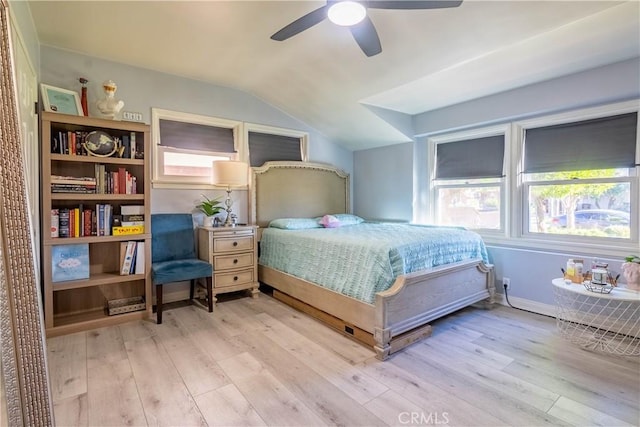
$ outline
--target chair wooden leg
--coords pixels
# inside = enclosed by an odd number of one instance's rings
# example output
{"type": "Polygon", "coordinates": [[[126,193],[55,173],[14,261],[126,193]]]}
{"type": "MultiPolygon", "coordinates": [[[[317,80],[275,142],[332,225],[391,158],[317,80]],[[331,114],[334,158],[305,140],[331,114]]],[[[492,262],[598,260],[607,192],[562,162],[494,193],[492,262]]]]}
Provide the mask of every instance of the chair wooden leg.
{"type": "Polygon", "coordinates": [[[156,289],[157,309],[156,308],[157,316],[157,324],[162,324],[162,289],[163,289],[162,285],[156,285],[156,289]]]}
{"type": "Polygon", "coordinates": [[[212,277],[207,277],[206,279],[207,283],[208,303],[208,310],[209,312],[213,312],[213,306],[215,298],[212,291],[212,277]]]}
{"type": "Polygon", "coordinates": [[[190,282],[190,303],[192,302],[194,298],[195,284],[195,279],[192,279],[190,282]]]}

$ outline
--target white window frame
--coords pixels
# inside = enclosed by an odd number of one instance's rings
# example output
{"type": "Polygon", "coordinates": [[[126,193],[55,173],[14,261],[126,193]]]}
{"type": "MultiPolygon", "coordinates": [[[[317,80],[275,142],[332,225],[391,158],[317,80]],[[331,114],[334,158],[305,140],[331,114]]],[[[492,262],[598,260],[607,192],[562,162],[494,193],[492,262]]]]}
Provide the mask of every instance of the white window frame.
{"type": "Polygon", "coordinates": [[[442,188],[465,188],[494,186],[500,189],[501,202],[499,208],[500,220],[500,229],[473,229],[484,237],[493,237],[504,238],[509,228],[510,218],[506,215],[507,209],[510,204],[510,194],[508,190],[510,182],[510,151],[511,127],[507,124],[493,126],[439,135],[428,138],[427,142],[429,149],[428,161],[430,198],[433,203],[430,203],[429,216],[432,222],[436,224],[439,205],[438,191],[442,188]],[[475,182],[467,184],[450,184],[445,180],[437,181],[436,176],[436,152],[438,144],[462,141],[472,139],[504,135],[503,176],[497,184],[482,184],[475,182]]]}
{"type": "Polygon", "coordinates": [[[243,157],[241,140],[243,123],[238,121],[156,108],[152,108],[153,171],[152,184],[154,188],[208,189],[218,188],[208,180],[197,177],[166,175],[162,172],[164,165],[163,161],[165,152],[169,151],[190,154],[200,154],[224,156],[229,156],[232,161],[243,157]],[[160,123],[162,119],[229,129],[233,131],[235,153],[204,152],[193,150],[164,147],[160,144],[160,123]]]}
{"type": "MultiPolygon", "coordinates": [[[[584,109],[553,115],[545,116],[513,123],[513,131],[515,146],[512,162],[515,166],[516,177],[512,191],[512,198],[514,202],[511,208],[511,215],[514,219],[511,230],[511,236],[518,239],[517,244],[514,238],[508,242],[512,244],[548,250],[576,251],[579,246],[581,251],[592,250],[604,255],[619,257],[632,253],[636,253],[640,239],[639,221],[640,203],[639,167],[632,168],[630,177],[606,178],[591,180],[581,180],[580,183],[601,182],[630,182],[631,204],[631,232],[630,239],[578,236],[559,234],[532,233],[528,231],[529,212],[528,205],[528,195],[529,187],[533,185],[539,185],[542,181],[526,182],[524,178],[524,137],[527,129],[581,121],[603,117],[635,112],[639,112],[638,100],[584,109]]],[[[635,164],[640,163],[640,126],[638,126],[636,142],[636,153],[635,164]]],[[[564,181],[544,181],[545,184],[562,183],[564,181]]]]}
{"type": "Polygon", "coordinates": [[[308,162],[308,155],[309,133],[301,131],[265,125],[245,122],[243,125],[243,132],[242,147],[239,151],[240,159],[249,164],[250,157],[249,142],[249,134],[250,132],[289,137],[294,138],[298,138],[300,142],[301,158],[303,162],[308,162]]]}

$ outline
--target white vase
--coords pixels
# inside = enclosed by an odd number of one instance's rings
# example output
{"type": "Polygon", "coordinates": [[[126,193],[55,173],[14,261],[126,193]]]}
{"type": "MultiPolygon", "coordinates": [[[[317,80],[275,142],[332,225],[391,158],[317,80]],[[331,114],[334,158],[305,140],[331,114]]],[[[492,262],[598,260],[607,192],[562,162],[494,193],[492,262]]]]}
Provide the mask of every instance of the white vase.
{"type": "Polygon", "coordinates": [[[632,262],[624,262],[622,266],[623,275],[625,279],[627,285],[627,289],[633,290],[640,291],[640,264],[632,262]]]}
{"type": "Polygon", "coordinates": [[[215,216],[205,216],[203,222],[203,226],[206,227],[213,227],[214,223],[215,216]]]}

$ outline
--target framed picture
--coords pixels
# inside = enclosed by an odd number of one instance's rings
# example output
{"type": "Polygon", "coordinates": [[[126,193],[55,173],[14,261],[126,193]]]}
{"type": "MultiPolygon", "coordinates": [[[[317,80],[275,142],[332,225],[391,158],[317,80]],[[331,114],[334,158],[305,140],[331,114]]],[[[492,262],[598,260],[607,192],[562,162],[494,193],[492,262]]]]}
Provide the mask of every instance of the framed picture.
{"type": "Polygon", "coordinates": [[[83,111],[78,93],[73,91],[52,86],[44,84],[41,84],[41,88],[44,111],[63,113],[64,114],[84,116],[83,111]]]}

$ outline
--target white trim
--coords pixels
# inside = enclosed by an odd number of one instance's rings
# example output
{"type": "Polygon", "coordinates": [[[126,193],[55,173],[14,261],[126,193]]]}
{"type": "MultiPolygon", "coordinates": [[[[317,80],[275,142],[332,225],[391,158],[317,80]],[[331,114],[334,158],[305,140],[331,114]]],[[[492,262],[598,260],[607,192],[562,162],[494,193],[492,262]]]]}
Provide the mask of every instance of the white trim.
{"type": "MultiPolygon", "coordinates": [[[[506,213],[506,209],[509,205],[510,200],[508,191],[510,178],[510,151],[511,128],[510,124],[495,125],[433,136],[428,138],[426,143],[428,147],[429,193],[431,202],[429,208],[429,217],[432,223],[437,221],[438,203],[437,190],[448,185],[435,184],[436,162],[436,148],[438,144],[455,142],[479,138],[495,136],[504,136],[503,168],[503,177],[496,183],[490,183],[485,185],[490,186],[499,186],[500,190],[500,229],[477,229],[473,230],[485,235],[500,237],[506,237],[509,223],[509,217],[506,213]]],[[[480,185],[474,183],[466,186],[471,187],[480,185]]]]}
{"type": "Polygon", "coordinates": [[[588,108],[570,111],[558,114],[542,116],[525,120],[518,120],[514,122],[515,125],[524,129],[551,126],[559,124],[570,123],[578,121],[600,118],[634,112],[638,112],[640,105],[638,100],[634,100],[588,108]]]}

